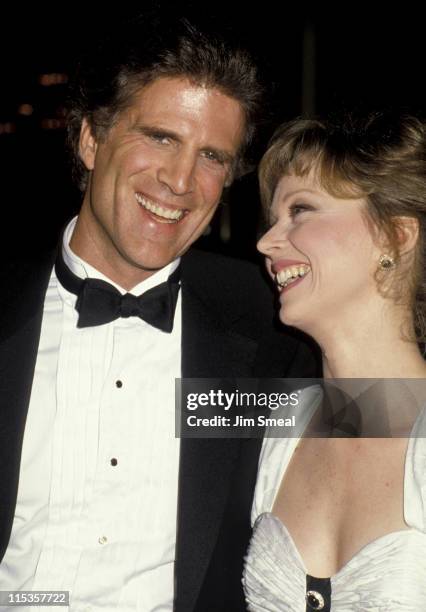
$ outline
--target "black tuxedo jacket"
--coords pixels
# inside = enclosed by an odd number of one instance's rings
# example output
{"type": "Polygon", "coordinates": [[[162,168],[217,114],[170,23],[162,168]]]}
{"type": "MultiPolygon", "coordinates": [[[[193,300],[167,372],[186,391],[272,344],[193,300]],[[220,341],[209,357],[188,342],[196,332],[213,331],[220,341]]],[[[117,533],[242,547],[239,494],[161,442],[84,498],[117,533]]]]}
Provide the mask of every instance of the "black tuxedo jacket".
{"type": "MultiPolygon", "coordinates": [[[[243,561],[250,535],[250,511],[261,440],[215,439],[182,439],[180,455],[178,517],[175,575],[175,612],[241,611],[245,609],[241,585],[243,561]]],[[[259,271],[250,264],[191,250],[182,259],[182,377],[249,377],[312,376],[316,374],[313,353],[293,335],[273,326],[273,297],[259,271]]],[[[11,265],[0,275],[0,560],[7,548],[15,509],[23,435],[40,335],[44,298],[54,259],[53,253],[36,261],[11,265]]]]}

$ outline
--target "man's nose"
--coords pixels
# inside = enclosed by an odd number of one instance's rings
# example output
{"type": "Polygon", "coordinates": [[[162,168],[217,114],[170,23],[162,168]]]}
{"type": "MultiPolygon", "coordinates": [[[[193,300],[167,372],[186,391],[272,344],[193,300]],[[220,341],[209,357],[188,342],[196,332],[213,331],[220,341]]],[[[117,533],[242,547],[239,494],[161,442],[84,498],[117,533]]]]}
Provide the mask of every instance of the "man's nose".
{"type": "Polygon", "coordinates": [[[190,153],[177,152],[176,154],[167,158],[159,169],[157,174],[159,182],[165,185],[176,195],[184,195],[193,191],[195,164],[193,157],[190,153]]]}

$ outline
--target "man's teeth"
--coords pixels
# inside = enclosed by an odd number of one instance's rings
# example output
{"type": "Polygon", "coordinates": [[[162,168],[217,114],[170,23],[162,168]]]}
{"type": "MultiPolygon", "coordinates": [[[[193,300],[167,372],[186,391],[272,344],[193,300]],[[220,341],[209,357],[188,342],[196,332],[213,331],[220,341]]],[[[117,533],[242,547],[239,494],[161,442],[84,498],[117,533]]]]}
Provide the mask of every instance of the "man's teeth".
{"type": "Polygon", "coordinates": [[[167,209],[140,195],[141,194],[136,194],[136,199],[142,207],[158,216],[171,221],[178,221],[184,216],[184,211],[180,210],[175,210],[167,209]]]}
{"type": "Polygon", "coordinates": [[[297,279],[302,277],[310,271],[310,267],[306,265],[302,264],[303,265],[292,266],[279,271],[276,275],[276,282],[280,288],[284,288],[297,279]]]}

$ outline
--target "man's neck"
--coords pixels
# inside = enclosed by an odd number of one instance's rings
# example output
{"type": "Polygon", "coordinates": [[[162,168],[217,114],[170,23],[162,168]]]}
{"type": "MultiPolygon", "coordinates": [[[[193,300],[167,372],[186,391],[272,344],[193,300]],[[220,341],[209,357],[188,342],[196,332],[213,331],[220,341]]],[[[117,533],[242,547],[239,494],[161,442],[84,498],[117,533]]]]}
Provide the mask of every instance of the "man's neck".
{"type": "Polygon", "coordinates": [[[159,270],[146,270],[127,263],[123,258],[118,258],[112,253],[104,253],[92,235],[85,223],[84,216],[79,214],[69,244],[72,253],[76,255],[111,281],[128,291],[149,278],[159,270]]]}

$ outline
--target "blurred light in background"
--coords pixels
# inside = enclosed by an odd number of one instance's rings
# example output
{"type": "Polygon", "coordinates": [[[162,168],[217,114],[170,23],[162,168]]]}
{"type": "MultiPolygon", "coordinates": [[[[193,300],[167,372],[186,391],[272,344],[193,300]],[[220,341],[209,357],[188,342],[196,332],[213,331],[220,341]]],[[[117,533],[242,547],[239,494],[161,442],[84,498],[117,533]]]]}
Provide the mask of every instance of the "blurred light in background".
{"type": "Polygon", "coordinates": [[[18,108],[18,114],[25,116],[30,116],[33,114],[34,110],[33,106],[31,104],[25,103],[23,104],[21,104],[18,108]]]}
{"type": "Polygon", "coordinates": [[[0,135],[7,134],[11,134],[15,132],[16,130],[16,124],[15,124],[11,122],[7,122],[3,123],[0,123],[0,135]]]}
{"type": "Polygon", "coordinates": [[[39,84],[43,86],[47,86],[67,84],[68,80],[68,75],[64,73],[48,73],[39,75],[39,84]]]}
{"type": "Polygon", "coordinates": [[[41,128],[44,129],[48,130],[65,129],[66,125],[65,119],[63,118],[46,118],[41,120],[41,128]]]}

